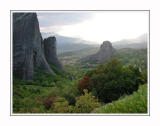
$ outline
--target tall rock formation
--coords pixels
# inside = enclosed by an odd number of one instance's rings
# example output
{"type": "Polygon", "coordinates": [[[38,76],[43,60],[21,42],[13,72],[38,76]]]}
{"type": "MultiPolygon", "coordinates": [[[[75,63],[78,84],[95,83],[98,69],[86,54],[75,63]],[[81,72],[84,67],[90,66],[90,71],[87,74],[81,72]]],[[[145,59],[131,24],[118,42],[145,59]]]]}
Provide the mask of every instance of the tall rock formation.
{"type": "Polygon", "coordinates": [[[111,43],[108,41],[104,41],[99,50],[97,53],[83,58],[78,61],[83,62],[98,63],[103,63],[109,60],[114,53],[115,53],[115,49],[113,48],[111,43]]]}
{"type": "Polygon", "coordinates": [[[49,38],[44,39],[44,52],[46,59],[47,60],[49,64],[53,64],[53,65],[61,70],[62,70],[62,66],[59,61],[57,57],[56,46],[56,39],[53,35],[52,37],[47,37],[49,38]]]}
{"type": "Polygon", "coordinates": [[[39,28],[39,25],[36,13],[13,13],[13,76],[17,77],[21,79],[31,79],[34,75],[34,67],[36,66],[47,72],[54,74],[54,73],[48,64],[45,58],[43,51],[43,42],[39,28]]]}

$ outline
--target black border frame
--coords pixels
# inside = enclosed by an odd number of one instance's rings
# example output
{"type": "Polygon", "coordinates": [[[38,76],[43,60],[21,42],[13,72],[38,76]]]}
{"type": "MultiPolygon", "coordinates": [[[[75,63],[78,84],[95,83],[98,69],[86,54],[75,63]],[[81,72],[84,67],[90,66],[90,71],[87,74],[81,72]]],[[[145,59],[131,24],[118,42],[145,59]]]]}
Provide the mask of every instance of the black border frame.
{"type": "Polygon", "coordinates": [[[10,116],[151,116],[150,113],[150,10],[10,10],[10,116]],[[47,114],[49,113],[41,114],[40,113],[34,114],[24,114],[26,113],[22,114],[21,113],[19,114],[13,114],[12,109],[12,89],[13,91],[12,87],[13,81],[12,75],[13,71],[12,67],[13,65],[12,61],[13,63],[13,59],[12,54],[13,54],[12,37],[12,13],[13,11],[20,12],[31,12],[46,11],[44,12],[51,11],[55,12],[58,11],[144,11],[149,12],[149,20],[148,18],[149,24],[149,34],[148,38],[149,42],[146,44],[148,44],[147,47],[147,55],[148,53],[147,60],[147,65],[148,71],[149,69],[147,76],[148,74],[148,96],[149,94],[148,99],[148,113],[146,114],[131,114],[133,113],[129,114],[122,113],[120,114],[99,114],[101,113],[97,114],[93,113],[89,114],[85,113],[87,114],[74,114],[76,113],[71,114],[67,113],[69,114],[61,114],[63,113],[55,114],[47,114]]]}

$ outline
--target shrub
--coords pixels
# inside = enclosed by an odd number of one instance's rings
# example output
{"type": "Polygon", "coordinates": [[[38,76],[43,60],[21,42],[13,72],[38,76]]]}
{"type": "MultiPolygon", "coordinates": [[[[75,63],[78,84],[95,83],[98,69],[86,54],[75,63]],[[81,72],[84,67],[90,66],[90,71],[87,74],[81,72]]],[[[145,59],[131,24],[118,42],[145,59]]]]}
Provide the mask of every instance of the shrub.
{"type": "Polygon", "coordinates": [[[67,113],[68,111],[68,102],[66,101],[62,101],[64,102],[57,102],[55,103],[53,108],[53,112],[58,113],[67,113]]]}
{"type": "Polygon", "coordinates": [[[145,70],[142,74],[143,79],[146,84],[147,82],[147,70],[145,70]]]}
{"type": "Polygon", "coordinates": [[[83,89],[84,89],[88,87],[89,81],[89,77],[88,76],[84,76],[82,80],[78,83],[79,88],[80,87],[82,93],[83,89]]]}
{"type": "Polygon", "coordinates": [[[20,105],[16,107],[19,107],[18,110],[15,110],[15,106],[14,109],[13,111],[17,113],[44,113],[45,111],[45,109],[42,103],[42,102],[39,101],[35,99],[25,98],[21,101],[21,104],[17,103],[20,105]]]}
{"type": "Polygon", "coordinates": [[[51,68],[55,73],[59,75],[64,76],[63,72],[56,67],[52,64],[49,64],[51,68]]]}
{"type": "Polygon", "coordinates": [[[63,97],[68,101],[69,105],[75,105],[76,100],[76,96],[77,98],[80,94],[79,89],[78,91],[78,86],[77,85],[73,83],[74,84],[68,84],[62,89],[61,96],[63,97]]]}
{"type": "Polygon", "coordinates": [[[138,91],[133,93],[132,95],[126,96],[123,98],[121,98],[118,100],[108,104],[100,108],[94,110],[93,112],[98,113],[147,113],[147,84],[140,86],[138,91]]]}
{"type": "Polygon", "coordinates": [[[90,92],[89,94],[88,92],[85,88],[84,91],[84,95],[83,95],[78,98],[77,97],[75,108],[74,112],[75,110],[75,113],[89,113],[90,112],[95,108],[100,106],[100,104],[96,98],[95,100],[95,96],[92,96],[90,92]]]}
{"type": "Polygon", "coordinates": [[[58,96],[56,97],[56,101],[53,105],[52,103],[52,106],[48,112],[51,113],[73,113],[74,111],[74,106],[69,106],[68,101],[64,98],[60,96],[58,96]]]}
{"type": "Polygon", "coordinates": [[[142,84],[144,84],[144,80],[142,76],[142,73],[140,72],[138,67],[131,65],[123,67],[120,61],[121,60],[119,60],[115,58],[110,59],[107,64],[102,64],[95,69],[91,71],[88,72],[84,77],[78,84],[81,90],[86,89],[94,95],[97,96],[100,101],[107,103],[117,99],[124,94],[130,94],[137,90],[139,85],[142,84]]]}
{"type": "Polygon", "coordinates": [[[43,103],[46,109],[49,110],[50,109],[52,104],[56,101],[55,99],[55,95],[52,95],[48,97],[43,100],[43,103]]]}

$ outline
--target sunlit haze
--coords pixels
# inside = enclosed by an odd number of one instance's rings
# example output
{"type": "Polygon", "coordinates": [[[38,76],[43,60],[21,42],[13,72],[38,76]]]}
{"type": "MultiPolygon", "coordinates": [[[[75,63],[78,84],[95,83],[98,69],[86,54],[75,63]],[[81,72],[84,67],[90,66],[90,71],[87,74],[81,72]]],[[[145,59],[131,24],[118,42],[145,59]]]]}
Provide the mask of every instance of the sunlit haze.
{"type": "Polygon", "coordinates": [[[148,35],[148,15],[149,17],[148,12],[144,11],[94,11],[92,12],[58,12],[42,13],[38,13],[38,17],[40,24],[40,28],[41,32],[52,32],[54,36],[54,34],[58,34],[64,36],[71,37],[75,38],[74,37],[89,41],[88,43],[93,43],[97,44],[101,43],[106,40],[108,40],[112,42],[117,41],[124,39],[133,39],[141,35],[147,33],[148,35]],[[49,24],[44,24],[47,23],[49,24]]]}

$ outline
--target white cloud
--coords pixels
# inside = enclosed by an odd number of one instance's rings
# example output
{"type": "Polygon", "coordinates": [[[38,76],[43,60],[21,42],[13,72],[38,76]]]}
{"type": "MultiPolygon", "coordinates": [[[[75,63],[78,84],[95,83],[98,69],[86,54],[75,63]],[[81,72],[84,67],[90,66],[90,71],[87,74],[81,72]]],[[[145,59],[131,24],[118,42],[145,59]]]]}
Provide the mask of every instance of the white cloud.
{"type": "Polygon", "coordinates": [[[85,17],[86,19],[78,23],[74,24],[64,25],[56,27],[57,26],[51,26],[43,28],[40,29],[44,32],[44,28],[46,33],[48,31],[49,32],[53,31],[57,33],[58,34],[70,37],[77,37],[86,40],[91,41],[97,43],[102,43],[102,41],[108,40],[112,42],[113,41],[117,41],[123,39],[130,39],[135,38],[140,35],[146,33],[148,33],[148,12],[140,11],[106,11],[102,12],[97,12],[93,13],[92,17],[88,18],[85,17]]]}

